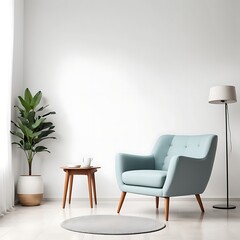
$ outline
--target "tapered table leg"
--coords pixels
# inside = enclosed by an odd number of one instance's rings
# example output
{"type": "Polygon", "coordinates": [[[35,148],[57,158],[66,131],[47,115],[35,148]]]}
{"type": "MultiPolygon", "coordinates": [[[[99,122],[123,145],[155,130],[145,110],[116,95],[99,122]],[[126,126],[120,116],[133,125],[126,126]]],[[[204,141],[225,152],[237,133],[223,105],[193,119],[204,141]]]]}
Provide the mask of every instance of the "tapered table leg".
{"type": "Polygon", "coordinates": [[[71,175],[70,174],[70,179],[69,192],[69,205],[71,202],[72,191],[73,181],[73,177],[75,176],[71,175]]]}
{"type": "Polygon", "coordinates": [[[90,207],[93,208],[92,195],[92,188],[91,177],[92,179],[91,175],[93,174],[89,173],[88,176],[88,187],[89,193],[90,207]]]}
{"type": "Polygon", "coordinates": [[[64,190],[63,197],[62,208],[65,208],[66,199],[68,187],[69,177],[69,173],[67,170],[65,176],[64,190]]]}
{"type": "Polygon", "coordinates": [[[92,182],[94,197],[95,203],[97,206],[97,201],[96,190],[95,177],[93,172],[92,177],[92,182]]]}

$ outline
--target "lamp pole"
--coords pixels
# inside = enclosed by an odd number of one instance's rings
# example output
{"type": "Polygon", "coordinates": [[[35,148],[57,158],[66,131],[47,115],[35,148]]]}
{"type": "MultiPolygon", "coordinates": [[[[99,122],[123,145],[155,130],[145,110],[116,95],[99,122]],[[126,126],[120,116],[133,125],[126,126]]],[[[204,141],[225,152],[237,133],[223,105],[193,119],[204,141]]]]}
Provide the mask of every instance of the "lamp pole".
{"type": "Polygon", "coordinates": [[[213,208],[222,209],[234,209],[237,207],[229,204],[229,191],[228,170],[228,134],[229,118],[228,103],[233,103],[237,102],[236,92],[234,86],[223,85],[218,86],[215,86],[210,88],[209,98],[208,102],[212,104],[224,104],[225,110],[225,147],[226,173],[226,178],[227,202],[226,204],[216,205],[213,206],[213,208]]]}
{"type": "Polygon", "coordinates": [[[225,136],[226,136],[225,140],[226,158],[226,180],[227,196],[227,210],[229,207],[229,191],[228,176],[228,130],[227,132],[228,118],[227,119],[228,106],[226,102],[225,105],[225,136]]]}
{"type": "Polygon", "coordinates": [[[227,130],[228,124],[228,107],[227,103],[223,100],[221,101],[224,102],[225,108],[225,146],[226,154],[225,152],[226,164],[226,182],[227,198],[227,205],[223,204],[218,205],[214,205],[213,208],[222,209],[234,209],[237,207],[233,205],[229,205],[229,191],[228,174],[228,128],[227,130]]]}

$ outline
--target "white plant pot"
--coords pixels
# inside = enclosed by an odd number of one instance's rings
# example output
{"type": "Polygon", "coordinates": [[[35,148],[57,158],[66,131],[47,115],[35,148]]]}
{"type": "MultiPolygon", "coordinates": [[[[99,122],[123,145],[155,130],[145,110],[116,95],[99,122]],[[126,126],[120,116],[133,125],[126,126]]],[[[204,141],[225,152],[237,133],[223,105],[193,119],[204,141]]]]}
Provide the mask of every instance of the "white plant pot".
{"type": "Polygon", "coordinates": [[[20,203],[24,206],[35,206],[40,205],[43,197],[43,184],[42,177],[39,175],[30,175],[32,176],[27,175],[23,175],[19,177],[19,178],[17,186],[17,192],[20,203]]]}

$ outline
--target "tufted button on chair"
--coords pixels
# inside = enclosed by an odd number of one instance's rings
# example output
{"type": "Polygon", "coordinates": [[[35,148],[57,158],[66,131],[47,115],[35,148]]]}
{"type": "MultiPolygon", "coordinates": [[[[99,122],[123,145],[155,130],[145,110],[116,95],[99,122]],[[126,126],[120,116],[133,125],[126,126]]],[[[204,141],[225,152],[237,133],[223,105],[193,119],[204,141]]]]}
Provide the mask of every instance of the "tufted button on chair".
{"type": "Polygon", "coordinates": [[[119,213],[127,192],[132,193],[152,196],[156,196],[156,208],[158,208],[159,202],[159,197],[165,198],[165,219],[168,221],[170,197],[189,195],[195,195],[202,212],[204,212],[204,208],[201,199],[200,194],[204,192],[210,177],[214,161],[217,144],[217,135],[207,134],[209,135],[181,136],[183,135],[164,135],[160,137],[155,145],[151,155],[147,156],[139,156],[121,153],[117,154],[115,168],[116,166],[116,176],[119,187],[122,192],[117,212],[119,213]]]}

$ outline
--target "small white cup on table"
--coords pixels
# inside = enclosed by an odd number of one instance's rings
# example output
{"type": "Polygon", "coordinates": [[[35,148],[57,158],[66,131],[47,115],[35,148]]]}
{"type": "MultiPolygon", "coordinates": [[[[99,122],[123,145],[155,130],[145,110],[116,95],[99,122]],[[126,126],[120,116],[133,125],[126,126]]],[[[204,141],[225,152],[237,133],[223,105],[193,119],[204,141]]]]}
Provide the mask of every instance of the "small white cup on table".
{"type": "Polygon", "coordinates": [[[92,157],[84,157],[83,160],[82,167],[90,167],[91,165],[91,163],[93,159],[92,157]]]}

